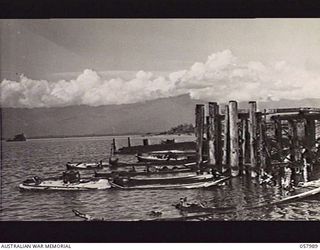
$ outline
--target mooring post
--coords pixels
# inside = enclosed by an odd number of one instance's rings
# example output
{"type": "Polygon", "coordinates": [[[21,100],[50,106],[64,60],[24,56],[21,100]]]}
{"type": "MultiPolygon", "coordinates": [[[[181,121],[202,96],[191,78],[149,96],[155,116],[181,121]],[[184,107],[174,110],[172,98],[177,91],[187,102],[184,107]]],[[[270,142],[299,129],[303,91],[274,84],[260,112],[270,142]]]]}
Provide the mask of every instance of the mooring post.
{"type": "Polygon", "coordinates": [[[251,177],[256,177],[258,173],[257,168],[257,150],[256,146],[257,128],[257,119],[256,115],[257,105],[255,101],[250,101],[249,104],[249,123],[250,143],[250,153],[251,173],[251,177]]]}
{"type": "Polygon", "coordinates": [[[128,142],[128,147],[131,147],[131,138],[129,137],[127,138],[128,142]]]}
{"type": "Polygon", "coordinates": [[[149,144],[149,139],[143,139],[143,146],[148,146],[149,144]]]}
{"type": "Polygon", "coordinates": [[[114,139],[113,137],[112,144],[113,153],[115,153],[117,149],[115,137],[114,139]]]}
{"type": "Polygon", "coordinates": [[[222,173],[224,173],[228,170],[229,164],[229,158],[230,146],[230,142],[229,137],[230,139],[229,126],[229,106],[227,105],[225,106],[224,119],[224,125],[223,123],[224,131],[223,148],[222,167],[222,173]]]}
{"type": "Polygon", "coordinates": [[[207,125],[208,127],[208,138],[207,136],[208,142],[208,160],[210,165],[215,165],[215,167],[218,163],[218,151],[217,153],[218,147],[218,121],[219,107],[217,103],[215,102],[209,102],[209,113],[207,125]]]}
{"type": "Polygon", "coordinates": [[[239,139],[238,118],[238,111],[237,102],[235,101],[229,101],[229,117],[230,137],[230,159],[231,175],[234,176],[238,176],[239,174],[239,139]]]}
{"type": "Polygon", "coordinates": [[[196,146],[196,157],[197,167],[200,168],[203,158],[203,149],[203,142],[204,126],[205,108],[203,104],[198,104],[196,105],[195,114],[195,126],[196,146]]]}

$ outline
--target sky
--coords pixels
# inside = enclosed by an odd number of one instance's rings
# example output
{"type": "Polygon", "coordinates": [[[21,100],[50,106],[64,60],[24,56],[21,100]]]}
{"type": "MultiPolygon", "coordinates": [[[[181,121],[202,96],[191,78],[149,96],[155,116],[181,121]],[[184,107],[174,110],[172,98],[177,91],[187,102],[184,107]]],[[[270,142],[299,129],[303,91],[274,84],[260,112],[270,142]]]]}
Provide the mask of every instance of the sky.
{"type": "Polygon", "coordinates": [[[233,99],[241,101],[273,99],[277,100],[285,98],[290,99],[320,98],[320,20],[316,19],[50,19],[48,20],[0,20],[0,61],[1,105],[7,107],[55,107],[86,104],[92,106],[115,104],[132,103],[183,94],[188,94],[195,99],[203,99],[221,102],[233,99]]]}

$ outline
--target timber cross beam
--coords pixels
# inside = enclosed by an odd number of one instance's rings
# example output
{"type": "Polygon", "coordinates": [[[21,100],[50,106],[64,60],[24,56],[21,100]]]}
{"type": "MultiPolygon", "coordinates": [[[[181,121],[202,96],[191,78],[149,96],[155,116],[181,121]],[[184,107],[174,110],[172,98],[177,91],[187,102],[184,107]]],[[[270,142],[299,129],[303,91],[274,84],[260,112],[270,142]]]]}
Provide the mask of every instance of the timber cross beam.
{"type": "Polygon", "coordinates": [[[293,114],[279,115],[275,115],[271,116],[271,119],[274,120],[291,120],[293,119],[298,120],[305,119],[316,120],[320,120],[320,113],[301,113],[297,114],[293,114]]]}

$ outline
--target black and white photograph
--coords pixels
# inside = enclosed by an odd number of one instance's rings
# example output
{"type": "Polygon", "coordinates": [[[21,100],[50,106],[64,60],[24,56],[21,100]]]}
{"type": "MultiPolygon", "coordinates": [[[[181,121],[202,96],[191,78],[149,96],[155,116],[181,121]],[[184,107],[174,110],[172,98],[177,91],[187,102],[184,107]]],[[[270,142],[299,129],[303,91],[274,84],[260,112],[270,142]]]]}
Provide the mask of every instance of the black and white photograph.
{"type": "Polygon", "coordinates": [[[307,18],[203,19],[165,19],[93,18],[89,19],[1,19],[0,50],[1,134],[1,204],[0,221],[131,221],[303,221],[320,221],[320,19],[307,18]]]}

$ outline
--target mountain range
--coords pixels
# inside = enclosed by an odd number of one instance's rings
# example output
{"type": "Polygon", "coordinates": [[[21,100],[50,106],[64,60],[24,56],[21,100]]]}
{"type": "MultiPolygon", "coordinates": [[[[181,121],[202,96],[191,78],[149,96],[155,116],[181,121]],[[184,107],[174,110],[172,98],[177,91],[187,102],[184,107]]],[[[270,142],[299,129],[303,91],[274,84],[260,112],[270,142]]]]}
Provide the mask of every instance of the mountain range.
{"type": "MultiPolygon", "coordinates": [[[[51,108],[1,108],[2,120],[2,138],[9,138],[19,133],[25,133],[28,138],[33,137],[51,137],[70,136],[93,135],[122,134],[133,134],[156,133],[166,131],[175,126],[185,123],[194,123],[194,111],[196,103],[208,103],[204,100],[195,100],[190,98],[188,94],[174,97],[158,99],[141,103],[117,105],[110,105],[94,107],[85,105],[51,108]]],[[[271,101],[258,102],[258,108],[261,110],[265,108],[296,107],[320,107],[320,98],[318,99],[288,100],[271,101]]],[[[239,102],[239,108],[247,108],[247,102],[239,102]]]]}

